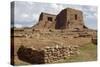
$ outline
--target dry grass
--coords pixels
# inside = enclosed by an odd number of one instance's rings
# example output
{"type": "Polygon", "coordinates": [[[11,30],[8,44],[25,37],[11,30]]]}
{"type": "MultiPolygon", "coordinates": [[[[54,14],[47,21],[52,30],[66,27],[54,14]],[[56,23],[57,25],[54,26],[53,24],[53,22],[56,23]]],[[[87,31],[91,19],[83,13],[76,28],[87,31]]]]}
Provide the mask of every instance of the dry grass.
{"type": "MultiPolygon", "coordinates": [[[[80,50],[80,54],[78,55],[69,57],[64,59],[65,60],[60,60],[54,63],[63,63],[76,62],[81,62],[92,61],[96,61],[97,59],[97,45],[90,43],[86,44],[85,45],[80,47],[79,50],[80,50]]],[[[23,64],[25,65],[30,64],[23,61],[19,60],[16,56],[16,60],[17,64],[15,65],[20,65],[23,64]]]]}
{"type": "MultiPolygon", "coordinates": [[[[68,35],[69,37],[67,37],[65,32],[64,34],[58,33],[60,34],[56,33],[58,34],[54,33],[48,34],[49,33],[45,34],[44,33],[39,36],[38,37],[37,32],[35,36],[35,33],[33,33],[31,38],[26,38],[14,37],[14,52],[15,56],[17,56],[17,54],[16,54],[20,46],[23,45],[27,47],[32,47],[38,49],[39,48],[43,48],[48,46],[51,47],[57,44],[60,44],[65,46],[72,45],[78,45],[82,46],[79,48],[80,52],[80,55],[74,56],[69,58],[65,58],[65,60],[57,61],[61,63],[62,62],[74,62],[89,61],[93,61],[97,60],[97,49],[96,45],[95,45],[91,43],[88,43],[92,40],[91,39],[87,37],[83,38],[85,37],[70,38],[68,38],[71,36],[68,35]],[[89,44],[86,44],[87,43],[89,44]]],[[[16,57],[15,57],[15,64],[18,65],[25,64],[29,64],[25,62],[20,60],[16,57]]]]}
{"type": "Polygon", "coordinates": [[[79,50],[80,50],[80,54],[76,56],[74,56],[67,58],[64,60],[60,61],[60,63],[63,62],[81,62],[92,61],[96,61],[97,59],[97,45],[90,43],[86,44],[85,45],[80,47],[79,50]]]}

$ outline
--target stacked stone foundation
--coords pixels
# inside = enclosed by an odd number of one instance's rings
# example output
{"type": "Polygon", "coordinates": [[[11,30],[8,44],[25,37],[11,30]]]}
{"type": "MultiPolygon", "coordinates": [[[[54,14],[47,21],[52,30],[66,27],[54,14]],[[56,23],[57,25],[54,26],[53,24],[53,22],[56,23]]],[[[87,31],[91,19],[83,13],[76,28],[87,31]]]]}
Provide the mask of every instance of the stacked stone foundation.
{"type": "Polygon", "coordinates": [[[48,47],[41,49],[25,48],[27,47],[21,46],[18,51],[18,53],[17,51],[18,57],[19,59],[32,64],[39,64],[50,63],[54,63],[60,61],[58,60],[63,60],[71,56],[78,55],[79,52],[78,47],[74,46],[70,46],[66,47],[62,46],[57,47],[59,46],[52,47],[48,47]]]}

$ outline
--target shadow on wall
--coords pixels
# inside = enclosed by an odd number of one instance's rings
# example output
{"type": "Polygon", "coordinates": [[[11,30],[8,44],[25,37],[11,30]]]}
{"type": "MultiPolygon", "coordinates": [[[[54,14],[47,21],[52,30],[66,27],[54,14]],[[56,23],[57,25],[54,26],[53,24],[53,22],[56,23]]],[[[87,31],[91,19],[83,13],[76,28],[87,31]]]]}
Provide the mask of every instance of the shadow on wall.
{"type": "Polygon", "coordinates": [[[23,61],[27,62],[31,64],[43,64],[44,62],[44,52],[42,51],[32,50],[32,48],[26,48],[23,46],[21,46],[18,51],[17,54],[19,59],[23,61]]]}

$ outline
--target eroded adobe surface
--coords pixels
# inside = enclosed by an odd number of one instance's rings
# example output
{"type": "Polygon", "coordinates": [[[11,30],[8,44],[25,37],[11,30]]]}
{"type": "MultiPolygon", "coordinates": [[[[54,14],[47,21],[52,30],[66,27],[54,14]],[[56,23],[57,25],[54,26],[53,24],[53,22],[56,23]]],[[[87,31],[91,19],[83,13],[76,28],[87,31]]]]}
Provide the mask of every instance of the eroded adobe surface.
{"type": "Polygon", "coordinates": [[[69,8],[62,10],[57,16],[56,20],[56,24],[55,28],[58,29],[67,29],[65,28],[69,29],[67,28],[72,29],[83,29],[84,24],[82,23],[84,22],[83,19],[83,13],[81,11],[70,8],[69,8]]]}
{"type": "Polygon", "coordinates": [[[33,27],[36,29],[52,29],[50,28],[54,29],[55,27],[56,19],[56,15],[54,15],[46,13],[41,13],[39,18],[39,22],[33,27]]]}

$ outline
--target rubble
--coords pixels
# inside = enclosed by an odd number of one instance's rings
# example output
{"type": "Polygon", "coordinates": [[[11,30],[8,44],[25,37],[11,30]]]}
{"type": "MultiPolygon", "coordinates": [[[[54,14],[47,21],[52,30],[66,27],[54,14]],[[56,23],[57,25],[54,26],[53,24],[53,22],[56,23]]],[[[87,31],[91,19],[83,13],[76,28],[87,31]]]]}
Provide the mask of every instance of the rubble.
{"type": "Polygon", "coordinates": [[[54,47],[47,47],[40,49],[32,49],[31,47],[29,48],[22,46],[21,45],[17,53],[19,58],[20,59],[25,61],[29,63],[36,64],[50,63],[54,63],[62,59],[64,59],[70,56],[78,55],[79,51],[77,46],[68,46],[70,47],[58,46],[58,45],[54,47]]]}

